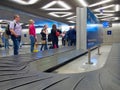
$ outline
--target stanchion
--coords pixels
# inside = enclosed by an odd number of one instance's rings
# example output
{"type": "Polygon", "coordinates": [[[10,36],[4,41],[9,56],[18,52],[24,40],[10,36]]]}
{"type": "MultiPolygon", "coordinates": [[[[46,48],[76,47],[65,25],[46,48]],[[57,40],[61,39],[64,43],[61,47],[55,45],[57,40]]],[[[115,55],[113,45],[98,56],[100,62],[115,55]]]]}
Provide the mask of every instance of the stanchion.
{"type": "Polygon", "coordinates": [[[85,64],[93,64],[93,62],[91,62],[91,51],[92,50],[88,49],[88,62],[85,64]]]}
{"type": "Polygon", "coordinates": [[[101,55],[100,50],[100,45],[98,45],[98,55],[101,55]]]}

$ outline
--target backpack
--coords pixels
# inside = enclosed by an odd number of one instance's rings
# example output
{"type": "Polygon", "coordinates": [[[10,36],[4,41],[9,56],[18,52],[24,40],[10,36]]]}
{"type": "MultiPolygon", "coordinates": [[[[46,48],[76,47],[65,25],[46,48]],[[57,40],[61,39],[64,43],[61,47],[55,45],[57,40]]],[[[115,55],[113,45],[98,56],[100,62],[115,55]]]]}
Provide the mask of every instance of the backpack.
{"type": "MultiPolygon", "coordinates": [[[[5,30],[5,31],[7,35],[11,35],[10,26],[9,24],[8,24],[5,30]]],[[[14,29],[16,25],[17,24],[14,24],[14,29]]]]}

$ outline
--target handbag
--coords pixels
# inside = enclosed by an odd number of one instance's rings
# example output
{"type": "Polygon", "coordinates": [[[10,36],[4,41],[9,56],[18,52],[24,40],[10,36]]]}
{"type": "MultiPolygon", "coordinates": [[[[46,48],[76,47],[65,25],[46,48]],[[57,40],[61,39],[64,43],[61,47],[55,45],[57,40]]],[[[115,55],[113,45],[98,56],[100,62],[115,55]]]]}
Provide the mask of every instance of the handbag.
{"type": "Polygon", "coordinates": [[[56,33],[57,38],[60,34],[57,30],[56,33]]]}
{"type": "Polygon", "coordinates": [[[44,40],[41,41],[42,44],[46,44],[46,41],[44,40]]]}

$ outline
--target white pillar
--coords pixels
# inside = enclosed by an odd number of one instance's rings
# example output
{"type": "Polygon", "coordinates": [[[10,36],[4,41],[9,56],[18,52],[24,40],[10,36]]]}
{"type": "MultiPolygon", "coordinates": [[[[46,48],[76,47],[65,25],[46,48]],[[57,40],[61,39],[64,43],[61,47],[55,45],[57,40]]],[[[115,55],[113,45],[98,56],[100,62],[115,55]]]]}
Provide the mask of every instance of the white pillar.
{"type": "Polygon", "coordinates": [[[77,13],[76,16],[77,14],[76,21],[76,33],[77,31],[76,36],[77,40],[76,41],[76,48],[77,50],[82,49],[86,50],[87,48],[87,8],[81,8],[77,7],[76,12],[77,13]]]}

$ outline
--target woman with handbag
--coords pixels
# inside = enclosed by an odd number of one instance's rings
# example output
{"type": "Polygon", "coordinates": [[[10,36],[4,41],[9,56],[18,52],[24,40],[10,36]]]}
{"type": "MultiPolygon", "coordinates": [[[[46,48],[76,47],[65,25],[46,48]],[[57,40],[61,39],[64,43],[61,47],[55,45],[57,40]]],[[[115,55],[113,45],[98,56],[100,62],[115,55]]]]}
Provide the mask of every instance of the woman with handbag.
{"type": "Polygon", "coordinates": [[[52,27],[51,34],[52,44],[53,48],[58,48],[59,47],[58,44],[58,37],[60,34],[58,31],[58,30],[55,24],[53,24],[52,27]]]}
{"type": "Polygon", "coordinates": [[[44,50],[47,50],[48,49],[47,44],[48,32],[47,30],[48,26],[46,25],[44,25],[42,30],[41,33],[41,41],[42,39],[41,44],[41,48],[40,49],[42,52],[43,48],[44,46],[44,50]]]}

